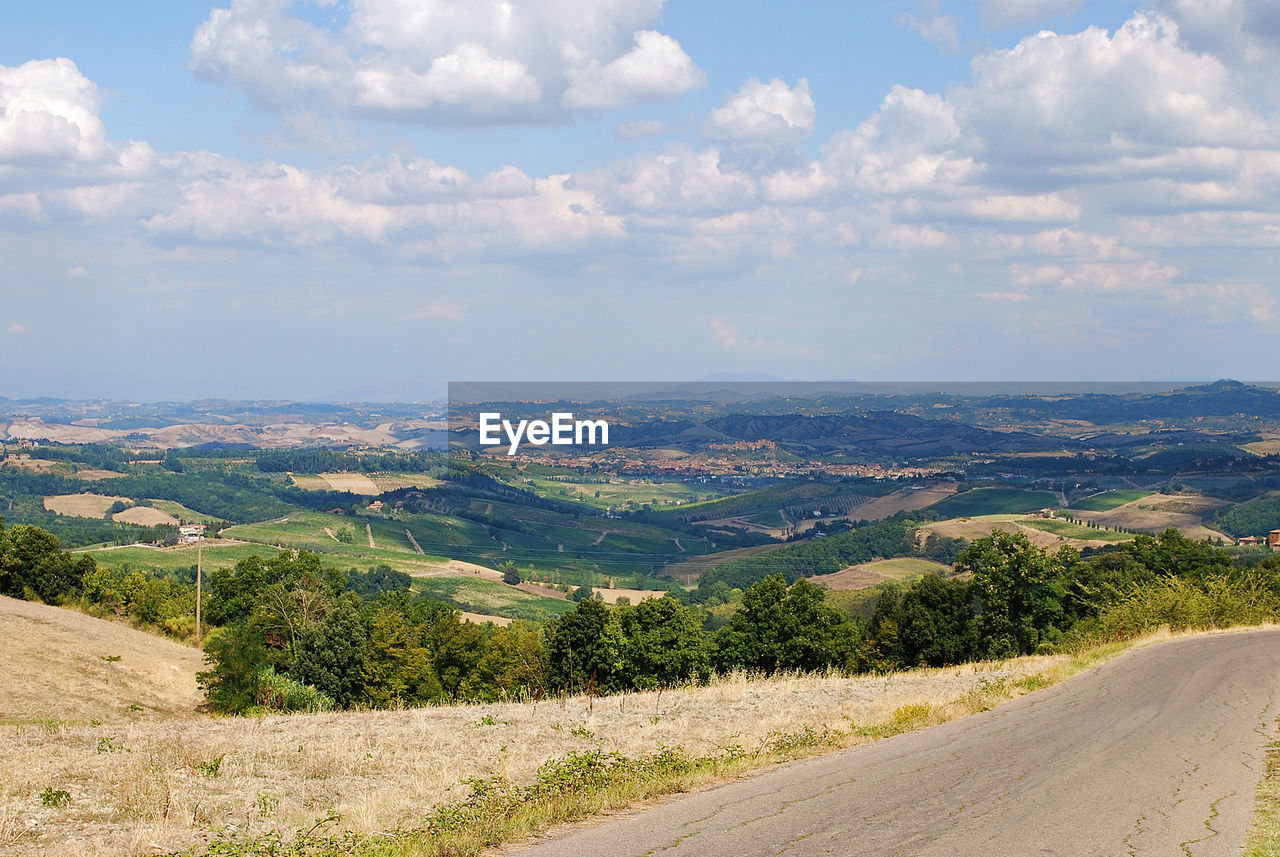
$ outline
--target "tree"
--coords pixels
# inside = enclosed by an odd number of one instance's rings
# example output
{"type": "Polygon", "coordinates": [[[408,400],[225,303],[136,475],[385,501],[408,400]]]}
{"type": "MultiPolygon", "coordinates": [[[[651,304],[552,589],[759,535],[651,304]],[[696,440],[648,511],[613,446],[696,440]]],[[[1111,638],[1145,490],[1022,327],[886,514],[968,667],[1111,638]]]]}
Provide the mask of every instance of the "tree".
{"type": "Polygon", "coordinates": [[[502,572],[502,579],[505,584],[514,586],[521,583],[522,579],[515,561],[508,560],[499,565],[498,570],[502,572]]]}
{"type": "Polygon", "coordinates": [[[621,640],[617,671],[608,690],[635,689],[649,689],[690,680],[704,682],[710,677],[710,654],[701,611],[684,605],[672,597],[646,598],[634,606],[621,604],[610,613],[610,624],[616,627],[616,633],[608,636],[621,640]]]}
{"type": "Polygon", "coordinates": [[[352,593],[348,593],[332,605],[323,621],[303,630],[298,641],[297,654],[290,676],[305,684],[311,685],[331,697],[338,706],[345,708],[359,702],[363,688],[364,670],[367,653],[367,639],[360,612],[359,598],[352,593]]]}
{"type": "Polygon", "coordinates": [[[826,603],[824,591],[806,580],[799,580],[789,590],[782,574],[773,574],[752,586],[744,593],[742,609],[715,636],[715,661],[721,669],[747,668],[773,672],[786,669],[810,671],[829,668],[852,669],[855,663],[860,633],[852,619],[826,603]]]}
{"type": "Polygon", "coordinates": [[[197,680],[211,708],[216,712],[234,714],[242,713],[254,705],[257,699],[261,674],[268,664],[268,658],[260,633],[245,622],[238,622],[212,634],[205,640],[205,660],[211,669],[197,673],[197,680]]]}
{"type": "Polygon", "coordinates": [[[609,629],[609,609],[599,597],[587,597],[548,625],[545,648],[548,682],[552,687],[573,692],[584,689],[593,681],[595,687],[608,686],[617,666],[619,644],[616,629],[609,629]]]}
{"type": "Polygon", "coordinates": [[[978,647],[978,631],[973,609],[974,596],[972,582],[953,578],[945,578],[938,574],[928,574],[913,583],[903,596],[898,616],[898,636],[901,660],[905,666],[942,666],[966,662],[975,659],[978,647]]]}
{"type": "Polygon", "coordinates": [[[1013,535],[997,530],[990,536],[977,539],[957,559],[955,571],[971,573],[978,602],[978,626],[981,637],[981,654],[993,659],[1034,652],[1041,642],[1053,639],[1064,623],[1065,613],[1063,607],[1066,571],[1077,561],[1078,553],[1066,545],[1053,554],[1032,544],[1024,534],[1013,535]]]}

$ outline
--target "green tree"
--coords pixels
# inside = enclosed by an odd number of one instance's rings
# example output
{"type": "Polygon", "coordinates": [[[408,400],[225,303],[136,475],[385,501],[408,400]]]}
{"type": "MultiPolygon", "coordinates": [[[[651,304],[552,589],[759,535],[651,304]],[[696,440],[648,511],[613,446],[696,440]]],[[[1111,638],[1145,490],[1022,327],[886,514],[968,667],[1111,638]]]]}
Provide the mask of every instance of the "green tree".
{"type": "Polygon", "coordinates": [[[914,582],[903,595],[898,616],[898,636],[901,661],[907,667],[952,665],[974,660],[978,649],[978,631],[974,613],[973,585],[967,580],[945,578],[938,574],[928,574],[914,582]]]}
{"type": "Polygon", "coordinates": [[[706,681],[710,674],[710,655],[708,638],[703,629],[703,616],[700,610],[686,606],[673,597],[646,598],[636,605],[621,605],[611,610],[610,623],[618,629],[611,637],[621,640],[618,667],[609,690],[632,689],[651,689],[664,684],[673,685],[686,680],[706,681]]]}
{"type": "Polygon", "coordinates": [[[742,668],[772,672],[783,670],[811,671],[829,668],[852,669],[855,665],[860,634],[857,626],[851,618],[825,603],[825,591],[805,580],[799,580],[789,589],[782,574],[773,574],[750,587],[744,594],[742,607],[715,636],[715,661],[722,670],[742,668]]]}
{"type": "Polygon", "coordinates": [[[313,686],[333,699],[338,706],[347,708],[361,701],[367,646],[366,634],[361,614],[359,597],[352,593],[348,593],[333,604],[322,621],[303,630],[300,635],[296,660],[289,672],[290,676],[305,684],[313,686]]]}
{"type": "Polygon", "coordinates": [[[240,622],[223,628],[212,634],[205,641],[204,658],[210,669],[197,673],[198,684],[204,691],[210,707],[218,713],[238,714],[247,711],[257,701],[262,672],[268,666],[268,656],[259,630],[249,627],[248,622],[240,622]]]}
{"type": "Polygon", "coordinates": [[[977,539],[957,559],[955,571],[971,573],[978,602],[978,627],[981,637],[982,654],[993,659],[1034,652],[1041,642],[1051,641],[1064,623],[1065,613],[1063,607],[1066,571],[1077,561],[1078,553],[1066,545],[1053,554],[1032,544],[1024,534],[1012,535],[998,530],[990,536],[977,539]]]}
{"type": "Polygon", "coordinates": [[[585,689],[594,681],[594,687],[609,686],[618,665],[619,640],[616,627],[609,629],[609,609],[599,597],[588,597],[578,602],[575,608],[563,614],[547,626],[545,647],[546,669],[549,684],[554,688],[575,692],[585,689]]]}

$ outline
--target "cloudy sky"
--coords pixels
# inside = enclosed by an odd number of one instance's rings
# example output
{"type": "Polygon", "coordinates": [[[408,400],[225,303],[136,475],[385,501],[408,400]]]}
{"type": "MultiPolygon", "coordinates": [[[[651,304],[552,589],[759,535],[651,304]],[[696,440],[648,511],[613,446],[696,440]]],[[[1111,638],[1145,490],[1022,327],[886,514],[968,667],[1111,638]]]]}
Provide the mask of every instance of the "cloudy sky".
{"type": "Polygon", "coordinates": [[[51,0],[5,9],[0,44],[0,397],[416,399],[438,395],[446,380],[693,379],[716,373],[759,373],[791,379],[942,380],[1273,378],[1280,353],[1280,87],[1280,9],[1273,0],[1003,0],[898,2],[690,0],[180,0],[113,4],[51,0]]]}

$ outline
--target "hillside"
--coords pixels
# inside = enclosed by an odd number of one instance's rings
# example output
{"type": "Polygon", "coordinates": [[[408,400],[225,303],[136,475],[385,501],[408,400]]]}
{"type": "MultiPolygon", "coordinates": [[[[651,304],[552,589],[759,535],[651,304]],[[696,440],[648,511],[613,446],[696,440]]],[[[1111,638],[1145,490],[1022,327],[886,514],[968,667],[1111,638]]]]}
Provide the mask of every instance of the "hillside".
{"type": "Polygon", "coordinates": [[[157,715],[191,714],[202,700],[194,675],[203,665],[200,651],[114,622],[97,619],[74,611],[0,596],[0,688],[0,722],[14,723],[56,720],[79,723],[97,719],[106,723],[135,721],[157,715]]]}

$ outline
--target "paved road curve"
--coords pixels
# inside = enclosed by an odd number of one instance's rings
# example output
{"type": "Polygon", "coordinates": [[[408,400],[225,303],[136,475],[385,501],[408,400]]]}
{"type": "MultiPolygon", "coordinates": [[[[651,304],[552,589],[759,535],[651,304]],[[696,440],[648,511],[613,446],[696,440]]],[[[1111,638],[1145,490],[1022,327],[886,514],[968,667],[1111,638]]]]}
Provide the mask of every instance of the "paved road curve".
{"type": "Polygon", "coordinates": [[[526,857],[674,857],[854,855],[941,857],[1056,855],[1079,857],[1239,855],[1262,769],[1263,749],[1280,709],[1280,631],[1261,631],[1169,642],[1132,652],[1091,672],[983,714],[772,771],[758,777],[681,798],[655,809],[552,839],[519,852],[526,857]]]}

